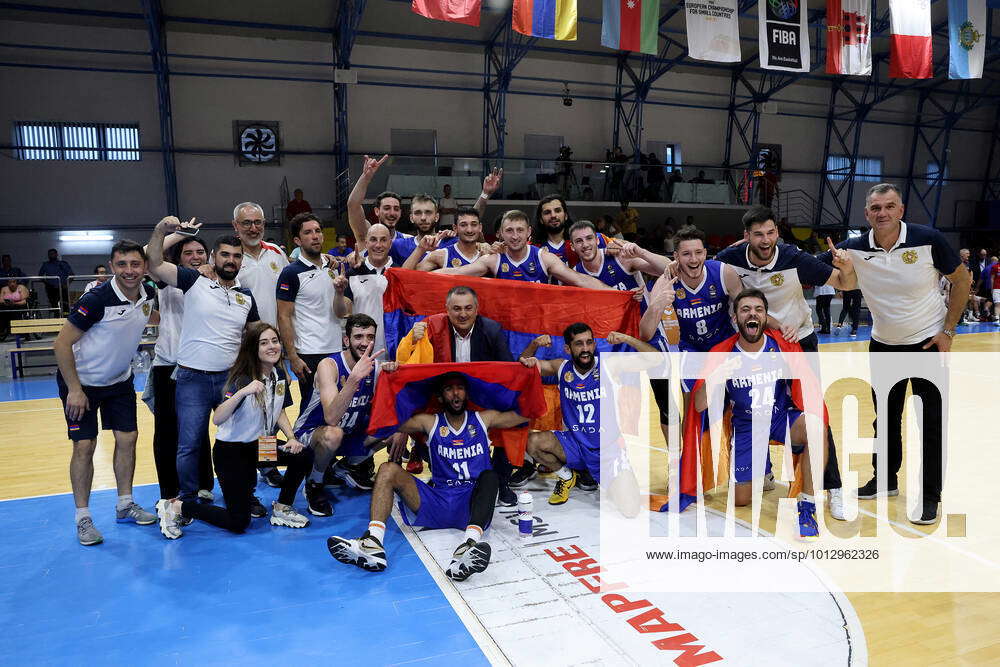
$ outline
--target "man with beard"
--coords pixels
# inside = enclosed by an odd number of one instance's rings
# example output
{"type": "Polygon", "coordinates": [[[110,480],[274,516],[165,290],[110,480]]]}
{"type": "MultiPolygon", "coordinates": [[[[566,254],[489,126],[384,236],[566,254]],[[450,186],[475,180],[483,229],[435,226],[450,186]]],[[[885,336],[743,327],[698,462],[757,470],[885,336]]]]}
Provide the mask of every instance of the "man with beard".
{"type": "Polygon", "coordinates": [[[88,507],[93,477],[93,458],[97,443],[99,411],[103,430],[113,430],[115,444],[113,465],[118,495],[116,521],[149,525],[156,518],[135,503],[132,495],[137,435],[137,416],[131,361],[152,312],[154,290],[143,283],[147,259],[142,247],[132,241],[122,240],[113,245],[110,263],[114,278],[84,295],[74,305],[53,346],[58,366],[57,383],[67,425],[68,438],[73,442],[70,470],[70,478],[76,510],[75,523],[78,540],[84,547],[101,543],[104,539],[95,526],[88,507]]]}
{"type": "Polygon", "coordinates": [[[595,278],[575,272],[564,264],[552,253],[542,252],[536,247],[529,244],[531,233],[526,214],[517,210],[511,210],[504,215],[500,223],[500,235],[504,249],[499,253],[483,256],[468,265],[438,269],[442,273],[490,277],[541,283],[547,283],[550,277],[558,279],[564,284],[593,289],[612,289],[595,278]]]}
{"type": "MultiPolygon", "coordinates": [[[[717,259],[734,267],[744,286],[762,290],[770,303],[768,327],[780,330],[783,338],[789,342],[798,342],[804,352],[818,352],[818,339],[813,329],[811,310],[805,300],[802,285],[828,285],[843,291],[853,290],[858,286],[853,264],[845,251],[838,251],[833,258],[831,266],[792,245],[781,242],[773,210],[759,205],[751,207],[743,217],[743,223],[749,240],[725,249],[717,255],[717,259]]],[[[832,433],[827,436],[831,451],[827,454],[828,466],[824,473],[824,488],[830,492],[830,510],[833,517],[844,521],[841,480],[832,433]]],[[[810,363],[815,363],[815,355],[809,355],[810,363]]],[[[829,247],[834,248],[832,241],[828,239],[829,247]]],[[[813,372],[818,375],[819,369],[814,367],[813,372]]]]}
{"type": "Polygon", "coordinates": [[[453,233],[449,231],[439,233],[437,228],[439,218],[439,214],[436,201],[428,194],[416,194],[411,198],[410,211],[410,221],[414,226],[417,232],[415,237],[395,238],[390,249],[390,254],[395,265],[402,266],[412,254],[416,253],[421,242],[425,238],[437,238],[440,246],[445,247],[456,243],[453,233]]]}
{"type": "Polygon", "coordinates": [[[457,241],[442,248],[436,236],[429,236],[422,238],[419,245],[407,259],[402,268],[430,271],[448,267],[459,267],[474,263],[482,254],[479,240],[482,236],[482,228],[479,211],[470,207],[460,207],[455,216],[457,221],[454,227],[457,241]]]}
{"type": "Polygon", "coordinates": [[[241,285],[250,290],[254,296],[261,320],[273,325],[277,323],[277,302],[275,289],[281,272],[289,263],[287,256],[279,246],[264,241],[266,220],[262,207],[255,202],[244,202],[236,206],[233,215],[233,228],[240,241],[243,257],[238,276],[241,285]]]}
{"type": "Polygon", "coordinates": [[[580,260],[572,267],[576,272],[594,277],[602,283],[620,291],[632,291],[641,296],[644,311],[646,306],[646,298],[645,281],[642,274],[660,275],[666,270],[669,260],[665,257],[646,250],[631,242],[623,244],[616,258],[600,247],[600,236],[592,222],[584,220],[573,224],[570,228],[569,235],[573,249],[580,260]]]}
{"type": "Polygon", "coordinates": [[[467,383],[465,377],[457,373],[448,373],[441,378],[438,392],[443,411],[437,414],[417,414],[399,426],[400,433],[426,436],[430,450],[432,474],[429,484],[416,478],[394,462],[381,463],[373,489],[368,529],[359,538],[351,539],[335,536],[328,538],[327,545],[331,555],[340,562],[354,565],[373,572],[386,570],[387,562],[384,546],[385,527],[395,496],[399,497],[399,509],[405,524],[426,528],[452,528],[465,531],[464,539],[455,551],[445,574],[454,581],[463,581],[473,574],[484,571],[490,562],[491,546],[481,538],[492,521],[498,486],[497,476],[490,464],[488,429],[516,428],[528,421],[513,411],[501,412],[492,410],[470,411],[467,405],[467,383]]]}
{"type": "MultiPolygon", "coordinates": [[[[775,361],[782,358],[783,351],[797,352],[801,349],[796,343],[779,343],[764,331],[768,316],[768,300],[762,291],[751,288],[740,292],[733,300],[738,337],[731,355],[710,373],[706,381],[698,381],[693,398],[695,411],[702,413],[708,408],[708,386],[717,387],[724,384],[725,402],[732,407],[732,449],[735,483],[735,506],[746,506],[752,501],[752,481],[756,471],[764,472],[767,452],[753,449],[754,418],[767,429],[764,437],[758,439],[766,447],[769,442],[785,444],[787,432],[793,452],[805,454],[800,467],[802,474],[802,491],[797,502],[800,537],[806,539],[818,538],[818,526],[808,450],[805,414],[792,397],[791,381],[783,378],[783,363],[775,361]]],[[[725,341],[714,347],[712,352],[725,352],[732,343],[725,341]]],[[[820,429],[823,434],[822,452],[827,451],[825,430],[820,429]]]]}
{"type": "MultiPolygon", "coordinates": [[[[527,451],[534,460],[554,471],[557,477],[555,488],[548,501],[552,506],[567,503],[570,492],[577,484],[580,471],[587,471],[599,484],[601,467],[601,392],[600,369],[593,332],[587,324],[577,322],[566,328],[563,333],[565,354],[570,355],[570,359],[539,360],[534,357],[522,357],[521,361],[525,366],[538,368],[542,376],[558,376],[561,409],[565,431],[534,431],[528,436],[527,451]]],[[[606,339],[613,345],[626,344],[640,352],[657,352],[655,347],[624,334],[612,331],[606,339]]]]}
{"type": "MultiPolygon", "coordinates": [[[[347,318],[342,351],[325,357],[318,365],[312,397],[302,410],[293,428],[296,439],[315,450],[313,469],[306,482],[305,493],[310,513],[317,516],[332,516],[333,510],[324,490],[323,476],[335,454],[370,462],[377,447],[371,448],[377,441],[367,435],[372,399],[379,372],[395,370],[396,362],[379,363],[376,358],[385,353],[384,348],[373,352],[376,334],[376,323],[368,315],[356,314],[347,318]]],[[[357,468],[349,469],[338,463],[334,468],[334,474],[353,488],[371,490],[371,484],[364,483],[365,477],[357,468]]]]}
{"type": "Polygon", "coordinates": [[[300,249],[300,255],[296,261],[282,269],[277,286],[278,327],[284,348],[292,370],[298,379],[301,397],[300,409],[309,402],[312,391],[312,375],[320,361],[341,348],[340,324],[334,312],[334,284],[335,270],[339,270],[336,261],[322,252],[324,238],[321,223],[313,213],[299,213],[290,222],[290,230],[293,240],[300,249]]]}
{"type": "MultiPolygon", "coordinates": [[[[575,266],[579,259],[567,239],[566,231],[573,223],[567,204],[560,194],[552,194],[541,199],[536,207],[535,220],[539,239],[545,239],[539,249],[555,254],[565,264],[571,267],[575,266]]],[[[597,239],[598,247],[602,249],[607,247],[607,237],[603,234],[597,233],[597,239]]]]}
{"type": "MultiPolygon", "coordinates": [[[[161,220],[155,228],[148,244],[149,272],[154,278],[184,292],[184,311],[177,355],[176,404],[178,427],[177,467],[181,500],[194,500],[198,490],[198,463],[211,411],[221,403],[227,374],[236,359],[245,324],[259,320],[255,299],[249,289],[242,287],[237,277],[243,260],[241,240],[234,236],[217,237],[213,247],[212,264],[216,278],[211,279],[190,268],[164,261],[163,250],[164,236],[180,228],[180,220],[171,216],[161,220]]],[[[256,498],[250,512],[256,517],[267,516],[264,508],[256,498]]]]}

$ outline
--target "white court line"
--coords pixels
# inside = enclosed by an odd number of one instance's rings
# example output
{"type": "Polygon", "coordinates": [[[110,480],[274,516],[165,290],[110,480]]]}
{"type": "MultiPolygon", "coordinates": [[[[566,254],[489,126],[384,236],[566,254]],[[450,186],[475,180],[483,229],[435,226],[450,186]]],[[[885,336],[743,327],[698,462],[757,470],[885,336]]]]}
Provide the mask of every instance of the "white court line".
{"type": "MultiPolygon", "coordinates": [[[[62,411],[63,409],[60,405],[55,407],[47,408],[30,409],[16,410],[4,410],[0,409],[0,416],[11,414],[45,411],[62,411]]],[[[39,400],[37,399],[28,399],[31,400],[39,400]]]]}
{"type": "MultiPolygon", "coordinates": [[[[0,499],[0,502],[8,502],[12,501],[63,496],[72,496],[72,491],[68,492],[62,492],[29,496],[22,496],[11,498],[0,499]]],[[[157,486],[157,483],[147,483],[145,484],[133,485],[133,491],[137,488],[141,488],[151,486],[157,486]]],[[[108,487],[92,488],[92,492],[96,491],[111,490],[115,489],[117,487],[107,486],[108,487]]]]}
{"type": "Polygon", "coordinates": [[[469,632],[477,643],[491,665],[503,665],[508,667],[512,664],[477,616],[449,579],[445,575],[422,541],[417,538],[413,529],[402,521],[394,502],[392,516],[396,524],[426,569],[469,632]]]}

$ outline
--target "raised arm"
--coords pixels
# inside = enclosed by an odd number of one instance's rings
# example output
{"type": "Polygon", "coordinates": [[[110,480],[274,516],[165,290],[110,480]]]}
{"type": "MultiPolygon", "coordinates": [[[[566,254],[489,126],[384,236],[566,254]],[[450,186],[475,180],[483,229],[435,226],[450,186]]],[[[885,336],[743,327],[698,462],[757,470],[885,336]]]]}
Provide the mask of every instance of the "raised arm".
{"type": "MultiPolygon", "coordinates": [[[[177,266],[164,260],[164,240],[166,235],[174,232],[181,227],[181,223],[175,216],[166,216],[156,226],[147,245],[148,272],[154,278],[172,286],[177,287],[177,266]]],[[[194,225],[194,218],[192,218],[188,225],[194,225]]]]}
{"type": "Polygon", "coordinates": [[[563,359],[544,360],[537,359],[534,355],[539,347],[546,347],[551,346],[552,342],[551,338],[548,334],[539,336],[532,340],[526,348],[521,353],[519,360],[526,367],[539,369],[542,376],[551,376],[558,372],[559,367],[563,359]]]}
{"type": "Polygon", "coordinates": [[[487,202],[490,198],[498,189],[502,180],[503,169],[495,167],[492,170],[484,179],[482,191],[474,206],[478,213],[481,219],[485,219],[487,202]]]}
{"type": "Polygon", "coordinates": [[[501,412],[493,410],[483,410],[477,414],[483,422],[487,429],[491,429],[495,428],[502,429],[517,427],[528,423],[528,419],[512,411],[501,412]]]}
{"type": "Polygon", "coordinates": [[[350,194],[347,203],[349,224],[355,239],[365,239],[370,225],[364,214],[363,203],[369,184],[377,171],[388,158],[387,154],[377,160],[365,155],[362,172],[350,194]]]}
{"type": "Polygon", "coordinates": [[[334,315],[338,318],[343,318],[348,316],[352,313],[353,305],[351,298],[347,297],[345,292],[349,284],[349,278],[346,276],[347,266],[346,262],[340,262],[338,268],[335,270],[337,274],[333,281],[335,290],[333,304],[333,309],[334,315]]]}
{"type": "Polygon", "coordinates": [[[620,332],[610,332],[606,339],[609,344],[613,345],[626,344],[639,352],[660,352],[655,346],[631,336],[620,332]]]}

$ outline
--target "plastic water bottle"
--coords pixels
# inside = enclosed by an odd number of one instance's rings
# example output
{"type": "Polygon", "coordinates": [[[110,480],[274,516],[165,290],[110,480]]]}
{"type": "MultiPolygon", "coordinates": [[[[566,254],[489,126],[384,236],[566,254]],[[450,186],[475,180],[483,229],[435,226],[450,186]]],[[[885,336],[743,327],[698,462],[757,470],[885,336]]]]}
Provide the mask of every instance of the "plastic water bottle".
{"type": "Polygon", "coordinates": [[[519,493],[517,501],[518,513],[518,522],[519,534],[522,539],[530,539],[533,534],[533,526],[534,522],[533,511],[533,499],[531,494],[527,491],[519,493]]]}

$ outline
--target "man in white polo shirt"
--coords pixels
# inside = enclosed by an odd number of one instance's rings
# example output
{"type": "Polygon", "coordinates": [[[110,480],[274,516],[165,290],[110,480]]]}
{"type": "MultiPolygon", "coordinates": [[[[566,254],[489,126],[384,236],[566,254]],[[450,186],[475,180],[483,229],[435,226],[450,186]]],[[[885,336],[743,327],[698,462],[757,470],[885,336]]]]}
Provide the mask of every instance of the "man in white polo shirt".
{"type": "Polygon", "coordinates": [[[163,260],[163,240],[165,235],[176,230],[180,225],[179,219],[171,216],[163,219],[156,226],[148,244],[149,272],[153,277],[184,292],[183,318],[177,354],[176,403],[178,426],[177,470],[180,483],[180,499],[194,501],[198,490],[198,462],[204,434],[212,410],[220,404],[227,374],[236,358],[245,325],[259,319],[254,297],[249,289],[242,287],[237,277],[243,257],[240,240],[233,236],[222,236],[214,242],[212,257],[216,280],[209,279],[194,269],[179,266],[163,260]]]}
{"type": "Polygon", "coordinates": [[[118,494],[116,513],[118,522],[133,521],[142,525],[151,524],[156,518],[134,502],[132,493],[137,435],[136,397],[133,382],[131,363],[151,314],[155,291],[143,283],[147,262],[142,247],[131,241],[121,240],[112,247],[110,264],[115,278],[84,294],[74,306],[54,343],[54,350],[58,366],[57,382],[73,450],[70,465],[70,475],[76,509],[76,529],[79,542],[85,546],[101,543],[104,539],[95,526],[88,507],[93,478],[93,459],[98,433],[98,410],[103,430],[113,430],[115,440],[114,469],[118,494]]]}
{"type": "MultiPolygon", "coordinates": [[[[391,246],[389,229],[381,224],[375,224],[370,227],[365,238],[364,247],[367,253],[365,260],[358,267],[348,269],[345,274],[334,280],[335,293],[334,306],[337,317],[346,317],[352,314],[366,314],[376,322],[375,350],[385,349],[383,295],[387,287],[387,280],[384,275],[386,270],[394,264],[388,252],[391,246]]],[[[387,351],[386,358],[395,359],[395,349],[387,351]]]]}
{"type": "MultiPolygon", "coordinates": [[[[865,214],[872,230],[867,234],[848,239],[836,245],[851,254],[859,285],[874,320],[869,352],[949,352],[971,285],[971,275],[955,251],[940,232],[933,228],[903,222],[904,208],[899,190],[894,184],[882,183],[872,187],[867,194],[865,214]],[[958,296],[947,307],[937,285],[941,274],[950,281],[952,293],[958,296]]],[[[937,521],[943,478],[942,416],[946,415],[939,389],[926,378],[909,378],[913,395],[920,396],[923,407],[922,434],[922,483],[920,513],[910,521],[917,524],[931,524],[937,521]]],[[[858,498],[869,499],[882,495],[898,496],[897,474],[902,462],[902,422],[907,382],[905,378],[890,389],[887,402],[888,416],[882,422],[887,430],[886,479],[873,478],[858,490],[858,498]]],[[[880,355],[872,355],[872,374],[876,374],[880,355]]],[[[873,470],[877,471],[877,454],[872,455],[873,470]]],[[[829,252],[820,258],[831,262],[829,252]]]]}
{"type": "Polygon", "coordinates": [[[235,207],[233,217],[233,227],[241,243],[243,258],[238,277],[241,285],[251,291],[254,296],[261,320],[273,325],[277,325],[277,308],[275,290],[280,273],[289,261],[283,250],[276,245],[264,241],[266,219],[261,206],[253,202],[244,202],[235,207]]]}
{"type": "Polygon", "coordinates": [[[339,267],[337,262],[322,251],[324,236],[320,221],[311,213],[299,213],[290,222],[290,231],[301,252],[297,260],[281,270],[276,291],[280,335],[292,369],[298,379],[301,397],[300,408],[308,404],[313,388],[313,376],[320,361],[327,356],[342,349],[342,339],[340,323],[334,313],[334,278],[339,267]]]}

